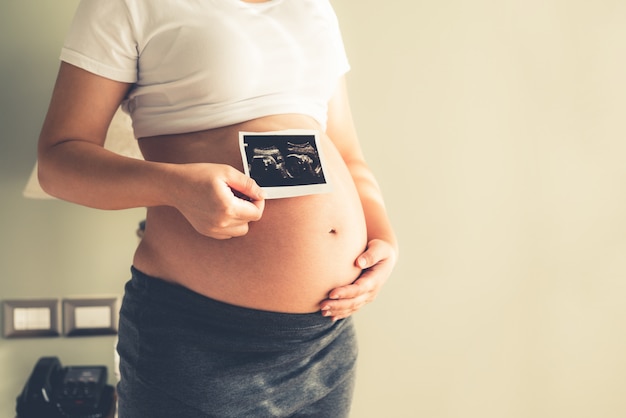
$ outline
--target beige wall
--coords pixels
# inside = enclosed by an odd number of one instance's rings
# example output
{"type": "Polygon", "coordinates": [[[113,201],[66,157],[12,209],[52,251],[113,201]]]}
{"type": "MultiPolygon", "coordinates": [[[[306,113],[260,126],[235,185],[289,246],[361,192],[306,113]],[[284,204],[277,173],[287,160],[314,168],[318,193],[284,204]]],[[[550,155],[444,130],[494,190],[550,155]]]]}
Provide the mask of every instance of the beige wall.
{"type": "MultiPolygon", "coordinates": [[[[626,280],[626,126],[623,122],[626,105],[626,3],[617,1],[493,0],[392,1],[334,0],[353,68],[349,78],[355,116],[367,157],[380,180],[402,244],[401,260],[394,276],[376,302],[357,316],[361,346],[360,370],[353,417],[496,418],[620,418],[626,415],[626,280]]],[[[1,91],[0,198],[0,299],[80,294],[121,293],[135,240],[133,231],[142,211],[105,213],[54,202],[26,201],[19,196],[34,161],[34,145],[56,72],[58,49],[76,1],[50,2],[9,0],[0,4],[1,91]]],[[[0,341],[0,417],[10,417],[15,397],[37,356],[58,353],[66,363],[109,363],[111,338],[0,341]]]]}
{"type": "MultiPolygon", "coordinates": [[[[23,200],[21,193],[35,161],[36,142],[58,67],[59,49],[70,19],[78,1],[7,0],[0,2],[0,212],[0,299],[57,298],[79,295],[121,294],[123,284],[129,276],[129,266],[136,241],[135,230],[145,211],[105,212],[83,208],[57,201],[23,200]]],[[[33,339],[9,340],[0,338],[0,418],[12,418],[16,399],[37,358],[44,355],[58,355],[64,364],[103,364],[113,367],[114,337],[33,339]]]]}
{"type": "Polygon", "coordinates": [[[359,317],[362,334],[361,380],[355,408],[355,417],[495,418],[626,417],[626,280],[626,124],[626,3],[617,1],[462,0],[379,2],[335,1],[354,66],[352,81],[355,111],[366,152],[382,180],[403,247],[401,262],[394,278],[378,301],[359,317]]]}

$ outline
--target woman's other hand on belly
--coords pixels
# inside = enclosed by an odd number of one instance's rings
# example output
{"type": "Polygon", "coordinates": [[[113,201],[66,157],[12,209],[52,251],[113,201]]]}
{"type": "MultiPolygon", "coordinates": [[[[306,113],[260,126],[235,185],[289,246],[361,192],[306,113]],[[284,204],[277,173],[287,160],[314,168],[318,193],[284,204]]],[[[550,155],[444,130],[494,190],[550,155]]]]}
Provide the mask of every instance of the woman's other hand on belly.
{"type": "Polygon", "coordinates": [[[197,232],[205,236],[217,239],[227,239],[247,234],[249,227],[249,223],[260,219],[263,213],[265,203],[263,193],[261,189],[254,180],[231,166],[224,164],[198,163],[190,164],[176,164],[175,172],[178,176],[172,186],[171,205],[180,211],[197,232]]]}
{"type": "Polygon", "coordinates": [[[357,259],[355,263],[362,271],[359,277],[351,284],[333,289],[329,292],[329,296],[320,305],[322,314],[336,320],[347,318],[375,299],[390,275],[396,262],[397,254],[394,246],[380,239],[374,239],[369,242],[367,248],[357,259]]]}

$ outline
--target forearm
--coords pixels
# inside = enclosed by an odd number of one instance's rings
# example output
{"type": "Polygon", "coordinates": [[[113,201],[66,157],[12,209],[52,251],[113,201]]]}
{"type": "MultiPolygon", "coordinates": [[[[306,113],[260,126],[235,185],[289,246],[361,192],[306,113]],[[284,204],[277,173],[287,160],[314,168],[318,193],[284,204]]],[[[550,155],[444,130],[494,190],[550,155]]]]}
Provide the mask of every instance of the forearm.
{"type": "Polygon", "coordinates": [[[362,161],[352,163],[350,169],[358,191],[365,215],[368,238],[368,242],[374,239],[379,239],[389,243],[398,254],[398,242],[387,212],[381,190],[374,176],[365,163],[362,161]]]}
{"type": "Polygon", "coordinates": [[[95,144],[82,141],[69,140],[44,148],[40,148],[38,160],[40,185],[48,193],[63,200],[98,209],[121,209],[162,205],[167,204],[167,184],[175,169],[173,165],[145,161],[117,155],[95,144]]]}
{"type": "Polygon", "coordinates": [[[389,243],[393,248],[397,256],[399,249],[398,242],[385,208],[381,201],[378,199],[370,199],[366,197],[361,199],[364,210],[367,228],[368,237],[368,241],[379,239],[389,243]]]}

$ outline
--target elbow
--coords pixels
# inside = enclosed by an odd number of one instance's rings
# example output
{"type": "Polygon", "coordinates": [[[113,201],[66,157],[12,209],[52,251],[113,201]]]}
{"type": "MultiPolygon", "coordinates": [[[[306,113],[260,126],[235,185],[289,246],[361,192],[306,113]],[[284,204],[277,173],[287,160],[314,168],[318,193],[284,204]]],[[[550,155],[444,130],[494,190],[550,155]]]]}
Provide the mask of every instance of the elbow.
{"type": "Polygon", "coordinates": [[[53,176],[50,174],[50,170],[47,169],[47,165],[45,163],[42,159],[38,159],[37,166],[37,176],[39,185],[44,192],[54,197],[57,197],[55,192],[54,181],[53,176]]]}
{"type": "Polygon", "coordinates": [[[47,154],[40,151],[38,154],[37,167],[37,177],[39,185],[44,192],[53,197],[60,198],[59,193],[59,184],[61,184],[60,175],[54,168],[54,163],[50,161],[47,154]]]}
{"type": "Polygon", "coordinates": [[[71,174],[75,165],[71,158],[72,154],[71,150],[65,146],[69,141],[52,142],[40,137],[37,153],[37,176],[40,187],[46,193],[56,198],[63,199],[65,194],[67,194],[72,183],[71,174]]]}

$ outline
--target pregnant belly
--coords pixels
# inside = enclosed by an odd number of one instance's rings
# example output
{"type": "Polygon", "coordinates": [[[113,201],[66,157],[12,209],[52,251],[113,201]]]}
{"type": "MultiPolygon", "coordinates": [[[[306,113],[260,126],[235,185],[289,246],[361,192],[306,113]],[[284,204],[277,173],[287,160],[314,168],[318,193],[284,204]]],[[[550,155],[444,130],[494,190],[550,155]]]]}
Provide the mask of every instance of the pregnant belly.
{"type": "Polygon", "coordinates": [[[354,184],[343,161],[330,142],[324,146],[332,192],[298,197],[267,200],[263,216],[259,221],[251,223],[248,234],[227,240],[216,240],[199,235],[176,209],[165,207],[149,208],[146,233],[137,251],[134,262],[135,266],[147,274],[180,284],[203,295],[232,304],[269,311],[301,313],[318,311],[320,303],[333,288],[353,282],[360,275],[360,270],[355,264],[356,259],[366,246],[366,230],[363,212],[354,184]]]}

